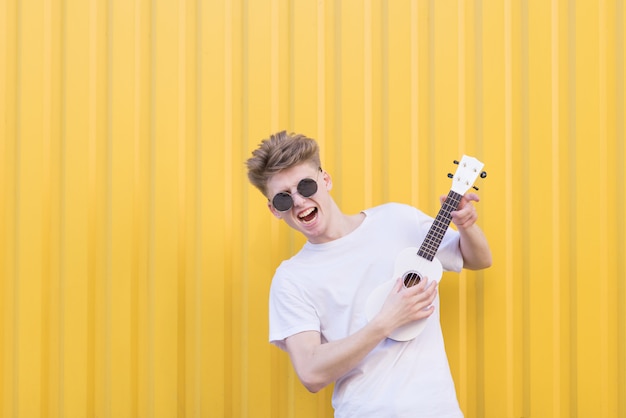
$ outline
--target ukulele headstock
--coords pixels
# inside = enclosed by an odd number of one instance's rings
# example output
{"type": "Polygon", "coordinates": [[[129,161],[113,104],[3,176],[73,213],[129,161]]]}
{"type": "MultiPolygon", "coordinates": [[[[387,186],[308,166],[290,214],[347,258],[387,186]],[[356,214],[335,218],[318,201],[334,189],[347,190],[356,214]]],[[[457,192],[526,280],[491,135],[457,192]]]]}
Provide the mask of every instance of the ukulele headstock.
{"type": "Polygon", "coordinates": [[[479,176],[482,178],[486,177],[486,172],[482,171],[484,164],[476,158],[463,155],[460,161],[454,161],[455,164],[459,165],[454,175],[449,174],[448,177],[452,178],[452,183],[451,190],[463,196],[473,185],[476,180],[479,176]]]}

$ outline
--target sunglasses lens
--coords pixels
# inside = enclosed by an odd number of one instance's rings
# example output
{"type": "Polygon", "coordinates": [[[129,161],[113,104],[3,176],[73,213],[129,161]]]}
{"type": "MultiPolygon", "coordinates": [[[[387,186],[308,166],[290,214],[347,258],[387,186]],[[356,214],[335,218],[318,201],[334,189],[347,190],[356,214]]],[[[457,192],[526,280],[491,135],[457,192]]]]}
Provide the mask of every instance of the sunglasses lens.
{"type": "Polygon", "coordinates": [[[279,211],[286,211],[292,207],[293,201],[291,195],[285,192],[282,192],[275,195],[272,201],[273,206],[279,211]]]}
{"type": "Polygon", "coordinates": [[[307,178],[300,181],[297,187],[299,194],[304,197],[309,197],[316,193],[318,188],[317,183],[314,179],[307,178]]]}

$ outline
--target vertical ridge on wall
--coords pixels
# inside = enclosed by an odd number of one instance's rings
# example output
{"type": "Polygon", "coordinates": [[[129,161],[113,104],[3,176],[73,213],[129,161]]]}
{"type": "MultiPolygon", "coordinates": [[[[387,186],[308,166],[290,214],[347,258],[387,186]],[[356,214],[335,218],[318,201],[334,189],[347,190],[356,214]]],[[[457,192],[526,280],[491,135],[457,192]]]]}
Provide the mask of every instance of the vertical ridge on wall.
{"type": "Polygon", "coordinates": [[[130,306],[129,310],[130,322],[129,360],[130,366],[130,377],[129,386],[130,396],[129,413],[136,416],[141,414],[144,396],[140,388],[143,370],[140,359],[145,358],[145,355],[140,355],[141,348],[140,326],[142,309],[140,299],[140,289],[145,289],[140,278],[145,277],[145,247],[144,241],[140,238],[145,236],[145,219],[141,214],[146,212],[142,204],[145,200],[145,176],[142,177],[143,167],[141,155],[149,155],[142,143],[143,122],[142,113],[143,106],[142,99],[142,41],[142,17],[141,1],[137,1],[133,6],[133,40],[132,44],[133,64],[132,85],[133,83],[132,120],[132,191],[131,216],[132,228],[130,232],[131,249],[130,260],[130,306]]]}
{"type": "MultiPolygon", "coordinates": [[[[616,380],[610,378],[609,363],[612,357],[609,348],[609,329],[611,325],[609,311],[612,307],[609,296],[609,282],[601,279],[599,287],[600,303],[603,308],[600,313],[600,334],[599,349],[602,354],[600,360],[600,379],[602,383],[600,387],[601,405],[600,414],[607,417],[610,410],[615,410],[612,389],[615,385],[609,385],[616,380]]],[[[598,128],[598,134],[600,138],[606,138],[608,133],[607,120],[608,113],[607,106],[608,95],[605,77],[609,76],[607,72],[607,39],[606,32],[611,29],[607,26],[606,11],[607,5],[605,0],[601,0],[598,5],[599,10],[598,17],[598,83],[599,101],[598,111],[599,115],[598,128]]],[[[606,223],[601,223],[598,229],[599,255],[599,277],[609,277],[608,263],[609,249],[607,245],[608,237],[608,228],[606,223]]],[[[601,170],[598,174],[598,191],[601,196],[608,196],[608,188],[607,170],[601,170]]],[[[609,168],[607,144],[599,147],[599,166],[609,168]]],[[[611,219],[610,210],[605,199],[602,199],[598,209],[598,215],[607,219],[611,219]]]]}
{"type": "MultiPolygon", "coordinates": [[[[105,43],[103,50],[106,72],[103,81],[105,88],[103,95],[106,101],[105,108],[106,115],[104,119],[105,131],[104,139],[105,143],[104,150],[106,165],[106,172],[104,182],[106,204],[105,205],[105,249],[103,295],[102,325],[103,353],[104,358],[101,367],[103,391],[102,398],[102,409],[107,416],[111,416],[114,393],[112,382],[112,374],[118,372],[117,365],[113,360],[113,311],[118,297],[126,296],[126,290],[114,293],[113,278],[113,210],[112,206],[113,198],[113,188],[112,184],[113,178],[114,164],[112,143],[113,137],[113,74],[114,70],[113,51],[113,2],[107,2],[101,12],[105,19],[104,27],[105,43]]],[[[125,386],[126,380],[119,386],[125,386]]]]}
{"type": "Polygon", "coordinates": [[[9,302],[7,306],[8,318],[11,322],[7,328],[11,331],[12,342],[10,353],[7,359],[11,366],[6,369],[11,371],[10,381],[8,381],[8,387],[11,399],[9,411],[17,415],[19,411],[19,402],[20,350],[19,317],[20,295],[19,277],[20,271],[20,186],[20,140],[22,135],[21,124],[21,95],[23,74],[21,70],[22,30],[21,18],[22,14],[22,8],[20,4],[13,4],[13,18],[15,23],[14,27],[8,25],[14,32],[13,46],[14,50],[12,70],[14,74],[12,78],[15,86],[13,90],[14,98],[12,105],[14,109],[12,116],[14,140],[11,152],[6,155],[13,157],[8,166],[12,168],[11,177],[13,187],[9,201],[11,204],[13,225],[9,224],[12,252],[10,261],[11,265],[7,295],[9,302]]]}
{"type": "MultiPolygon", "coordinates": [[[[389,200],[390,145],[390,95],[389,64],[391,52],[390,39],[390,35],[391,29],[389,25],[390,21],[390,7],[388,1],[383,1],[381,7],[381,41],[381,73],[380,77],[381,85],[380,114],[381,122],[380,130],[381,152],[380,185],[380,194],[379,199],[384,202],[389,200]]],[[[411,44],[413,40],[409,31],[408,37],[409,41],[405,48],[409,50],[404,55],[412,56],[412,50],[411,44]]],[[[407,91],[411,90],[410,83],[407,91]]],[[[413,18],[409,13],[409,19],[413,18]]]]}
{"type": "Polygon", "coordinates": [[[50,209],[43,212],[42,237],[42,277],[41,296],[42,300],[41,319],[42,328],[41,373],[41,410],[43,416],[54,416],[59,410],[59,370],[57,361],[60,355],[59,344],[59,310],[60,250],[61,244],[59,222],[61,195],[60,187],[61,181],[60,140],[60,97],[59,93],[60,77],[58,54],[60,41],[58,24],[59,8],[54,6],[52,1],[46,1],[43,8],[43,31],[45,35],[43,50],[43,67],[44,77],[42,93],[43,97],[43,145],[43,192],[42,207],[50,209]]]}
{"type": "Polygon", "coordinates": [[[364,153],[363,158],[363,180],[364,196],[363,201],[366,206],[371,206],[372,200],[372,171],[373,159],[372,155],[373,141],[372,136],[373,120],[373,94],[372,90],[373,78],[373,62],[372,51],[373,47],[372,34],[373,29],[372,6],[371,0],[364,0],[363,5],[363,66],[363,120],[364,124],[363,129],[363,144],[362,148],[364,153]]]}
{"type": "MultiPolygon", "coordinates": [[[[533,184],[534,176],[532,169],[531,158],[537,159],[537,152],[533,155],[531,150],[530,133],[529,119],[532,108],[528,94],[530,87],[529,61],[530,57],[529,44],[532,40],[529,33],[529,3],[523,0],[516,11],[519,28],[519,41],[518,45],[519,63],[519,108],[517,112],[519,120],[519,139],[520,145],[517,150],[519,154],[521,172],[527,174],[521,176],[520,192],[526,196],[534,186],[537,194],[542,193],[542,183],[533,184]]],[[[520,410],[523,416],[531,416],[530,394],[533,371],[530,355],[532,345],[530,329],[531,319],[531,305],[530,300],[536,296],[531,294],[532,286],[530,279],[532,271],[531,266],[533,257],[532,250],[534,243],[529,228],[521,228],[521,239],[524,244],[520,246],[521,256],[520,264],[521,268],[521,285],[518,289],[521,293],[520,302],[521,316],[520,321],[521,329],[520,336],[521,340],[520,349],[521,374],[520,395],[520,410]]],[[[532,221],[531,207],[529,200],[523,200],[521,206],[520,216],[522,225],[529,225],[532,221]]],[[[539,23],[533,23],[534,32],[539,32],[539,23]]],[[[542,367],[539,361],[536,367],[542,367]]],[[[543,151],[539,155],[546,155],[543,151]]],[[[536,386],[541,385],[537,381],[536,386]]]]}
{"type": "MultiPolygon", "coordinates": [[[[428,70],[425,79],[428,86],[427,91],[424,92],[427,98],[427,106],[422,107],[422,111],[427,114],[427,139],[421,147],[426,149],[421,155],[421,162],[425,158],[429,161],[436,161],[435,148],[436,137],[440,134],[436,121],[437,111],[437,81],[441,79],[437,71],[437,66],[436,29],[442,27],[437,22],[436,6],[437,2],[434,0],[429,0],[426,4],[427,28],[427,35],[428,70]]],[[[434,177],[432,170],[432,166],[428,165],[427,169],[421,171],[420,178],[426,178],[426,180],[420,184],[423,188],[425,185],[429,196],[435,193],[434,177]]],[[[433,206],[431,200],[427,200],[423,203],[430,214],[433,210],[433,206]]],[[[416,161],[417,165],[420,161],[416,161]]]]}
{"type": "MultiPolygon", "coordinates": [[[[234,50],[235,44],[234,39],[235,35],[233,20],[235,16],[234,4],[230,2],[225,2],[224,25],[224,126],[224,138],[235,138],[235,134],[239,135],[239,131],[235,130],[234,117],[234,74],[234,54],[240,50],[234,50]]],[[[225,358],[226,370],[231,371],[225,373],[224,386],[224,392],[225,402],[224,411],[226,415],[232,415],[233,402],[237,402],[233,398],[233,384],[232,377],[234,371],[232,365],[233,360],[231,355],[233,346],[232,339],[233,335],[231,326],[227,326],[232,319],[225,316],[224,348],[226,353],[225,358]]],[[[232,179],[228,173],[232,172],[232,152],[231,147],[232,141],[225,141],[223,158],[224,164],[224,209],[223,216],[226,220],[232,211],[232,179]]],[[[224,298],[226,302],[224,305],[225,315],[232,297],[232,284],[225,280],[224,293],[224,298]]],[[[232,276],[232,270],[229,257],[232,255],[227,244],[224,263],[224,277],[232,276]]],[[[232,236],[231,222],[226,222],[224,226],[224,239],[232,236]]],[[[225,244],[233,243],[226,240],[225,244]]]]}
{"type": "Polygon", "coordinates": [[[148,232],[149,236],[147,252],[148,258],[148,268],[146,298],[146,310],[147,344],[146,381],[146,411],[150,417],[155,416],[156,404],[156,374],[155,367],[157,363],[155,350],[156,332],[156,283],[157,265],[156,242],[156,194],[157,150],[157,114],[156,110],[157,64],[156,60],[157,40],[157,13],[156,0],[149,0],[149,22],[148,26],[149,52],[149,109],[148,113],[149,123],[147,135],[149,139],[149,216],[148,232]]]}
{"type": "MultiPolygon", "coordinates": [[[[550,39],[551,53],[550,61],[551,71],[551,132],[551,195],[552,241],[552,253],[555,255],[559,253],[562,244],[560,238],[561,234],[559,218],[561,212],[560,197],[561,172],[560,161],[560,139],[561,135],[560,122],[561,117],[560,98],[560,85],[559,81],[560,71],[560,37],[559,0],[552,0],[550,5],[551,21],[551,35],[550,39]]],[[[561,269],[559,260],[554,260],[552,264],[552,275],[553,279],[552,292],[552,319],[553,339],[552,359],[553,389],[552,393],[553,401],[553,416],[558,417],[562,416],[563,391],[561,378],[563,371],[561,356],[562,339],[561,324],[562,319],[561,310],[561,269]]]]}
{"type": "MultiPolygon", "coordinates": [[[[625,200],[626,190],[625,171],[622,162],[626,160],[626,150],[625,146],[626,138],[626,119],[620,116],[626,114],[625,96],[626,74],[625,68],[626,40],[625,22],[626,18],[626,8],[623,0],[618,0],[616,4],[615,37],[615,48],[616,100],[615,104],[616,122],[615,132],[616,142],[616,157],[615,161],[617,185],[616,201],[616,213],[626,213],[626,207],[625,200]]],[[[623,278],[617,282],[617,321],[618,325],[617,338],[617,353],[626,353],[626,264],[619,261],[620,257],[616,257],[615,269],[617,277],[623,278]]],[[[617,243],[616,248],[617,254],[626,254],[625,236],[626,232],[626,224],[623,217],[617,215],[617,243]]],[[[626,388],[626,357],[618,356],[617,364],[618,376],[618,388],[626,388]]],[[[622,395],[618,399],[618,413],[626,416],[626,399],[622,395]]]]}
{"type": "MultiPolygon", "coordinates": [[[[332,108],[334,112],[332,116],[334,129],[332,131],[333,147],[329,147],[325,155],[327,159],[332,155],[333,166],[337,168],[333,174],[334,189],[337,190],[343,179],[341,170],[339,170],[339,161],[342,161],[344,154],[341,147],[344,113],[342,108],[344,79],[342,77],[344,64],[342,59],[343,55],[343,37],[342,24],[344,14],[342,10],[343,3],[342,1],[333,2],[333,24],[332,24],[334,40],[333,49],[333,83],[335,88],[332,94],[332,108]]],[[[339,206],[343,204],[342,197],[340,193],[335,192],[334,198],[339,206]]]]}
{"type": "MultiPolygon", "coordinates": [[[[235,204],[242,207],[240,212],[236,205],[232,214],[242,220],[233,230],[236,246],[245,250],[239,253],[234,253],[232,258],[234,283],[232,308],[236,313],[234,317],[233,329],[242,338],[235,338],[237,345],[233,352],[234,375],[238,377],[234,389],[234,398],[238,403],[232,415],[249,416],[249,395],[250,379],[246,372],[250,368],[249,347],[249,283],[247,250],[247,227],[248,219],[244,214],[248,208],[247,194],[239,195],[233,196],[235,204]]],[[[238,190],[243,184],[242,179],[238,176],[237,163],[240,161],[249,139],[250,125],[252,112],[257,109],[251,108],[251,103],[255,96],[254,83],[252,77],[251,57],[256,45],[260,46],[261,42],[256,43],[257,27],[254,18],[254,7],[259,5],[248,0],[243,0],[241,7],[241,75],[241,101],[240,105],[241,119],[241,130],[239,135],[235,135],[232,145],[233,169],[228,175],[232,177],[233,186],[238,190]]]]}
{"type": "Polygon", "coordinates": [[[180,246],[185,244],[181,239],[183,224],[180,214],[181,193],[179,180],[181,165],[179,128],[185,122],[179,118],[180,91],[186,88],[180,84],[180,62],[182,52],[179,47],[181,2],[155,2],[153,34],[155,44],[153,67],[155,87],[154,95],[154,145],[155,149],[154,172],[154,288],[153,301],[154,311],[153,326],[154,374],[154,413],[158,416],[176,416],[182,412],[180,389],[182,349],[180,345],[181,303],[180,288],[183,278],[179,277],[181,265],[180,246]]]}
{"type": "MultiPolygon", "coordinates": [[[[113,2],[108,2],[102,10],[105,20],[104,29],[106,37],[103,55],[106,60],[106,76],[103,80],[106,84],[106,116],[105,120],[106,130],[105,140],[106,144],[105,150],[107,165],[105,184],[106,194],[106,230],[105,243],[106,247],[104,296],[105,304],[103,311],[103,325],[104,353],[105,357],[102,366],[104,392],[102,401],[105,415],[112,416],[113,399],[116,394],[113,388],[112,374],[120,372],[113,360],[114,355],[113,351],[114,345],[112,340],[118,341],[117,335],[114,338],[113,313],[118,294],[126,295],[126,289],[122,292],[114,291],[113,280],[113,210],[112,206],[113,198],[113,185],[112,187],[114,165],[112,144],[113,136],[113,78],[114,74],[113,45],[114,41],[113,36],[114,32],[113,15],[113,2]]],[[[128,390],[125,380],[122,385],[128,390]]],[[[124,364],[126,371],[128,366],[124,364]]]]}
{"type": "Polygon", "coordinates": [[[220,138],[231,138],[232,130],[232,52],[230,48],[232,36],[232,13],[230,2],[202,2],[202,33],[201,114],[198,121],[202,127],[202,163],[200,167],[202,174],[202,228],[200,232],[202,241],[202,276],[203,292],[201,296],[203,301],[201,314],[204,322],[202,337],[203,363],[202,377],[203,381],[201,416],[231,416],[230,405],[232,401],[231,362],[230,354],[231,340],[228,311],[230,305],[226,272],[231,243],[226,231],[229,226],[227,209],[232,206],[226,195],[231,193],[225,189],[227,179],[225,167],[231,163],[226,154],[231,142],[220,138]],[[216,65],[212,57],[222,57],[221,65],[216,65]]]}
{"type": "Polygon", "coordinates": [[[203,327],[209,324],[203,320],[202,310],[205,286],[203,284],[203,274],[204,270],[202,265],[203,249],[202,235],[198,231],[203,231],[202,213],[203,209],[202,198],[203,184],[202,177],[203,147],[202,140],[204,133],[202,126],[202,93],[203,89],[202,74],[205,61],[203,55],[203,9],[201,0],[195,0],[195,20],[192,11],[190,18],[194,20],[195,29],[193,34],[196,41],[194,56],[196,61],[194,69],[194,80],[197,88],[191,90],[190,95],[194,100],[195,111],[193,124],[195,131],[195,154],[194,158],[195,194],[194,231],[192,231],[195,251],[193,264],[195,273],[194,282],[194,293],[192,299],[195,305],[192,313],[194,317],[194,326],[190,332],[195,337],[195,345],[193,351],[194,363],[187,366],[196,370],[193,378],[194,396],[192,410],[200,417],[203,412],[203,395],[202,391],[203,385],[203,373],[207,363],[203,359],[203,346],[202,341],[203,327]]]}
{"type": "MultiPolygon", "coordinates": [[[[7,42],[8,35],[7,12],[8,6],[0,8],[0,29],[0,50],[0,91],[5,92],[0,98],[0,114],[6,116],[0,118],[0,238],[0,276],[8,278],[8,269],[7,256],[9,244],[7,229],[8,217],[6,206],[8,206],[7,189],[6,184],[8,184],[7,174],[9,165],[7,160],[8,142],[9,135],[7,121],[9,115],[7,101],[9,94],[7,86],[7,73],[8,61],[7,42]]],[[[0,365],[5,372],[0,375],[0,413],[5,413],[7,403],[5,394],[6,388],[5,380],[7,367],[5,357],[6,351],[5,346],[8,340],[7,333],[8,328],[5,320],[7,316],[6,309],[8,302],[6,295],[6,280],[0,280],[0,300],[3,304],[0,308],[0,365]]]]}
{"type": "Polygon", "coordinates": [[[87,283],[87,360],[86,374],[87,394],[85,415],[92,415],[106,407],[106,388],[104,381],[106,350],[105,328],[106,314],[106,284],[109,280],[107,233],[108,220],[107,213],[107,178],[110,171],[110,163],[107,153],[107,104],[106,83],[108,66],[106,56],[106,28],[107,16],[105,10],[97,1],[91,0],[88,6],[88,85],[87,89],[88,121],[88,200],[87,283]]]}
{"type": "MultiPolygon", "coordinates": [[[[321,149],[325,149],[325,142],[327,131],[327,126],[326,108],[328,105],[326,98],[326,87],[327,83],[326,70],[326,38],[325,36],[327,28],[326,15],[326,7],[324,2],[318,2],[316,20],[317,20],[316,31],[317,36],[316,38],[317,46],[316,50],[317,70],[317,78],[316,82],[317,86],[316,92],[317,98],[317,127],[316,125],[317,137],[321,149]]],[[[278,122],[278,117],[274,119],[278,122]]]]}
{"type": "Polygon", "coordinates": [[[288,17],[285,23],[287,36],[285,40],[287,52],[284,64],[288,70],[285,75],[285,79],[284,83],[288,85],[286,99],[288,107],[287,121],[288,131],[294,131],[296,128],[296,114],[295,110],[296,82],[297,63],[296,54],[295,34],[296,28],[296,8],[297,4],[289,2],[286,7],[286,13],[288,17]]]}
{"type": "Polygon", "coordinates": [[[67,76],[68,72],[67,65],[67,20],[68,16],[66,4],[62,1],[59,6],[59,31],[60,43],[59,47],[60,71],[59,91],[60,99],[60,111],[59,122],[60,126],[59,139],[60,144],[59,155],[59,221],[59,257],[58,261],[59,267],[58,296],[57,294],[58,306],[57,312],[58,318],[58,352],[56,357],[58,370],[58,394],[57,398],[58,406],[58,416],[64,416],[66,411],[65,401],[66,396],[65,369],[65,342],[66,328],[65,307],[65,289],[67,282],[67,274],[68,268],[65,262],[68,253],[67,238],[68,225],[67,210],[68,195],[67,184],[67,165],[68,160],[67,143],[67,134],[68,130],[67,123],[68,106],[67,83],[67,76]]]}
{"type": "Polygon", "coordinates": [[[187,212],[189,208],[187,204],[188,195],[186,190],[189,179],[187,175],[187,130],[186,115],[189,110],[186,105],[187,83],[186,71],[187,67],[186,34],[186,0],[178,0],[177,5],[177,48],[177,79],[178,85],[176,101],[177,120],[178,124],[176,136],[178,145],[177,154],[178,164],[177,181],[178,179],[177,214],[178,223],[177,228],[177,284],[176,288],[177,298],[177,380],[176,384],[177,402],[176,416],[185,416],[187,409],[187,390],[186,386],[187,376],[186,362],[187,358],[187,346],[186,331],[188,318],[186,314],[187,284],[188,280],[191,275],[186,262],[186,254],[190,249],[187,244],[187,225],[188,217],[187,212]]]}
{"type": "Polygon", "coordinates": [[[84,4],[82,8],[65,7],[63,11],[63,20],[65,24],[63,30],[64,67],[63,71],[64,87],[63,153],[65,162],[62,182],[64,190],[63,216],[65,220],[63,233],[64,239],[62,264],[63,268],[61,295],[61,344],[62,354],[61,363],[62,387],[61,410],[68,415],[86,415],[87,383],[85,376],[87,368],[86,349],[87,335],[85,331],[87,323],[84,319],[88,311],[84,302],[87,296],[85,283],[89,278],[85,262],[87,250],[86,235],[88,222],[86,218],[86,206],[91,205],[90,197],[92,193],[87,182],[89,173],[85,160],[89,158],[88,144],[92,141],[86,128],[90,115],[86,112],[89,103],[85,103],[85,95],[90,100],[89,80],[84,77],[89,72],[89,63],[84,63],[89,51],[88,34],[89,10],[84,4]],[[81,102],[76,91],[80,91],[82,98],[81,102]],[[86,195],[86,200],[80,200],[86,195]]]}
{"type": "Polygon", "coordinates": [[[130,393],[129,416],[150,416],[151,394],[151,366],[153,359],[150,341],[152,341],[150,327],[152,291],[153,261],[151,256],[153,245],[152,233],[153,217],[151,209],[153,196],[153,171],[154,151],[152,132],[153,121],[150,90],[153,83],[153,72],[150,58],[152,46],[150,40],[153,10],[148,0],[137,0],[134,5],[133,34],[132,52],[133,56],[133,117],[132,196],[132,225],[131,246],[130,323],[130,393]]]}
{"type": "Polygon", "coordinates": [[[279,77],[279,64],[280,54],[279,31],[281,20],[279,16],[280,9],[279,8],[278,0],[271,0],[270,23],[270,60],[269,64],[270,68],[270,98],[271,120],[271,131],[274,132],[280,129],[280,117],[279,106],[280,100],[279,77]]]}
{"type": "Polygon", "coordinates": [[[559,395],[555,402],[563,417],[573,413],[570,397],[572,393],[572,374],[571,361],[573,353],[571,349],[571,308],[570,297],[572,286],[569,276],[571,271],[571,245],[570,247],[571,219],[566,208],[570,208],[569,184],[571,175],[569,160],[570,143],[569,145],[570,126],[567,121],[572,110],[570,97],[571,53],[570,42],[570,11],[565,2],[557,2],[552,9],[554,15],[553,20],[556,24],[553,65],[557,68],[551,81],[556,85],[553,98],[557,113],[552,115],[553,125],[552,130],[555,134],[553,150],[555,167],[553,172],[560,183],[553,185],[552,192],[555,196],[555,223],[558,227],[556,232],[554,245],[561,244],[555,251],[556,256],[555,263],[559,276],[555,278],[556,284],[554,288],[556,303],[556,319],[560,322],[555,325],[558,339],[554,343],[559,350],[554,360],[558,367],[558,373],[555,377],[559,395]]]}
{"type": "Polygon", "coordinates": [[[568,94],[567,108],[568,120],[567,150],[568,154],[568,179],[570,183],[568,198],[568,206],[571,211],[568,218],[569,222],[568,228],[570,232],[568,244],[568,253],[571,257],[567,267],[570,278],[568,285],[569,295],[568,299],[569,305],[568,317],[569,333],[569,340],[567,345],[569,349],[569,400],[569,411],[571,416],[578,416],[577,394],[578,390],[578,374],[576,368],[576,362],[578,357],[577,342],[578,335],[576,313],[578,308],[577,299],[577,272],[575,260],[577,241],[576,227],[577,217],[576,192],[576,146],[575,142],[577,133],[576,126],[577,111],[576,106],[576,20],[576,9],[575,2],[569,1],[567,5],[567,37],[568,59],[567,63],[568,73],[568,84],[567,88],[568,94]]]}
{"type": "Polygon", "coordinates": [[[194,118],[196,111],[193,98],[195,89],[194,62],[196,58],[194,52],[197,47],[197,40],[195,36],[194,2],[180,0],[177,5],[178,19],[177,47],[178,53],[178,63],[177,74],[179,83],[177,102],[178,124],[178,200],[178,284],[177,288],[178,296],[177,325],[178,341],[177,346],[178,358],[177,372],[178,416],[184,416],[194,411],[195,370],[189,365],[197,363],[194,354],[195,343],[194,332],[194,296],[196,274],[194,261],[198,250],[195,245],[194,232],[198,230],[196,222],[196,208],[194,196],[197,196],[197,185],[195,177],[194,157],[197,133],[194,128],[194,118]]]}
{"type": "MultiPolygon", "coordinates": [[[[414,1],[410,6],[410,42],[409,46],[410,50],[410,111],[407,116],[410,121],[410,146],[409,148],[411,157],[410,162],[410,176],[413,180],[418,178],[419,166],[418,161],[420,160],[419,145],[420,129],[422,125],[420,122],[421,115],[420,96],[420,77],[422,73],[420,66],[421,61],[419,56],[420,46],[421,39],[419,31],[424,25],[419,24],[420,12],[418,3],[414,1]]],[[[418,204],[417,182],[415,180],[412,184],[410,201],[414,204],[418,204]]],[[[390,186],[392,182],[389,180],[390,186]]],[[[392,197],[391,193],[388,197],[392,197]]]]}
{"type": "MultiPolygon", "coordinates": [[[[15,250],[14,251],[14,273],[12,286],[13,290],[13,310],[12,314],[13,320],[12,328],[14,341],[13,348],[13,370],[12,383],[13,407],[16,415],[22,413],[24,409],[20,401],[20,396],[23,392],[21,385],[22,381],[28,381],[33,378],[24,368],[23,361],[24,357],[21,353],[21,347],[24,343],[24,334],[21,325],[22,321],[26,322],[22,309],[25,281],[20,279],[25,276],[21,261],[24,252],[22,234],[24,229],[22,223],[25,218],[22,213],[23,207],[23,191],[24,179],[22,173],[23,168],[22,151],[24,139],[23,116],[23,103],[24,79],[22,50],[24,46],[24,25],[22,20],[23,12],[23,6],[19,3],[16,7],[16,66],[15,135],[14,162],[15,166],[14,177],[14,225],[13,229],[15,250]]],[[[37,347],[33,341],[29,341],[31,346],[37,347]]],[[[33,405],[38,401],[34,398],[33,405]]]]}
{"type": "Polygon", "coordinates": [[[43,141],[42,148],[43,153],[42,170],[44,174],[43,179],[43,187],[42,206],[51,208],[42,215],[42,242],[42,280],[41,291],[42,295],[41,310],[41,339],[42,343],[41,358],[41,408],[42,414],[49,414],[49,404],[48,400],[50,367],[47,355],[50,349],[50,337],[49,328],[46,323],[46,319],[50,313],[50,302],[48,298],[51,293],[51,261],[45,243],[51,243],[51,228],[52,205],[50,193],[52,188],[51,181],[52,177],[51,160],[51,142],[52,136],[50,131],[51,123],[51,83],[50,79],[52,75],[51,52],[50,42],[53,40],[51,28],[51,7],[50,2],[45,2],[43,6],[43,30],[45,38],[43,48],[43,72],[44,72],[42,93],[43,99],[42,137],[43,141]]]}
{"type": "Polygon", "coordinates": [[[504,262],[506,266],[506,291],[505,298],[507,307],[506,312],[506,393],[507,416],[513,416],[516,404],[514,396],[514,382],[515,376],[513,366],[515,351],[514,321],[515,305],[513,284],[514,274],[513,270],[514,264],[513,209],[513,180],[512,121],[512,68],[512,55],[511,51],[512,37],[512,19],[511,2],[507,0],[504,4],[504,83],[504,113],[505,123],[504,130],[505,152],[505,204],[506,208],[505,223],[506,236],[504,245],[506,249],[506,254],[504,262]]]}

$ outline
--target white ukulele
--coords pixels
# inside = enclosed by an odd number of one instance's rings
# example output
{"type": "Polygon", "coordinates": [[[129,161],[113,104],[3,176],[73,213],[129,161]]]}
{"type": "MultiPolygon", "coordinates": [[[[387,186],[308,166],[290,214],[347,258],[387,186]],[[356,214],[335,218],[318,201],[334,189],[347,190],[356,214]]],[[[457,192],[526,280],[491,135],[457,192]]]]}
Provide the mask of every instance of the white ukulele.
{"type": "MultiPolygon", "coordinates": [[[[452,180],[452,186],[446,200],[439,211],[420,248],[410,247],[399,253],[396,259],[393,278],[376,288],[369,298],[366,304],[366,315],[369,322],[379,312],[396,281],[401,276],[405,287],[410,287],[417,284],[425,277],[430,281],[440,281],[443,271],[442,265],[435,255],[451,221],[451,212],[457,210],[462,197],[472,186],[478,176],[486,177],[486,173],[482,171],[484,164],[475,158],[464,155],[460,162],[455,161],[459,166],[454,175],[448,175],[452,180]]],[[[424,318],[405,325],[393,331],[389,338],[398,341],[406,341],[416,338],[423,330],[428,318],[424,318]]]]}

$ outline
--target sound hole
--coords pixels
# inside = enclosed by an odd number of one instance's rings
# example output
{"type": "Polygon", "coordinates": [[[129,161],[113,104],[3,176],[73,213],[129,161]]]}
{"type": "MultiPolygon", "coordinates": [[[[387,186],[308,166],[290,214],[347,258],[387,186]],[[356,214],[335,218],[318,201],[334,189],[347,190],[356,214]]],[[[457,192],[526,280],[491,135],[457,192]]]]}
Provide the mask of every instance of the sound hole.
{"type": "Polygon", "coordinates": [[[407,273],[406,273],[403,278],[404,286],[408,288],[418,284],[421,280],[421,276],[416,272],[412,271],[407,273]]]}

